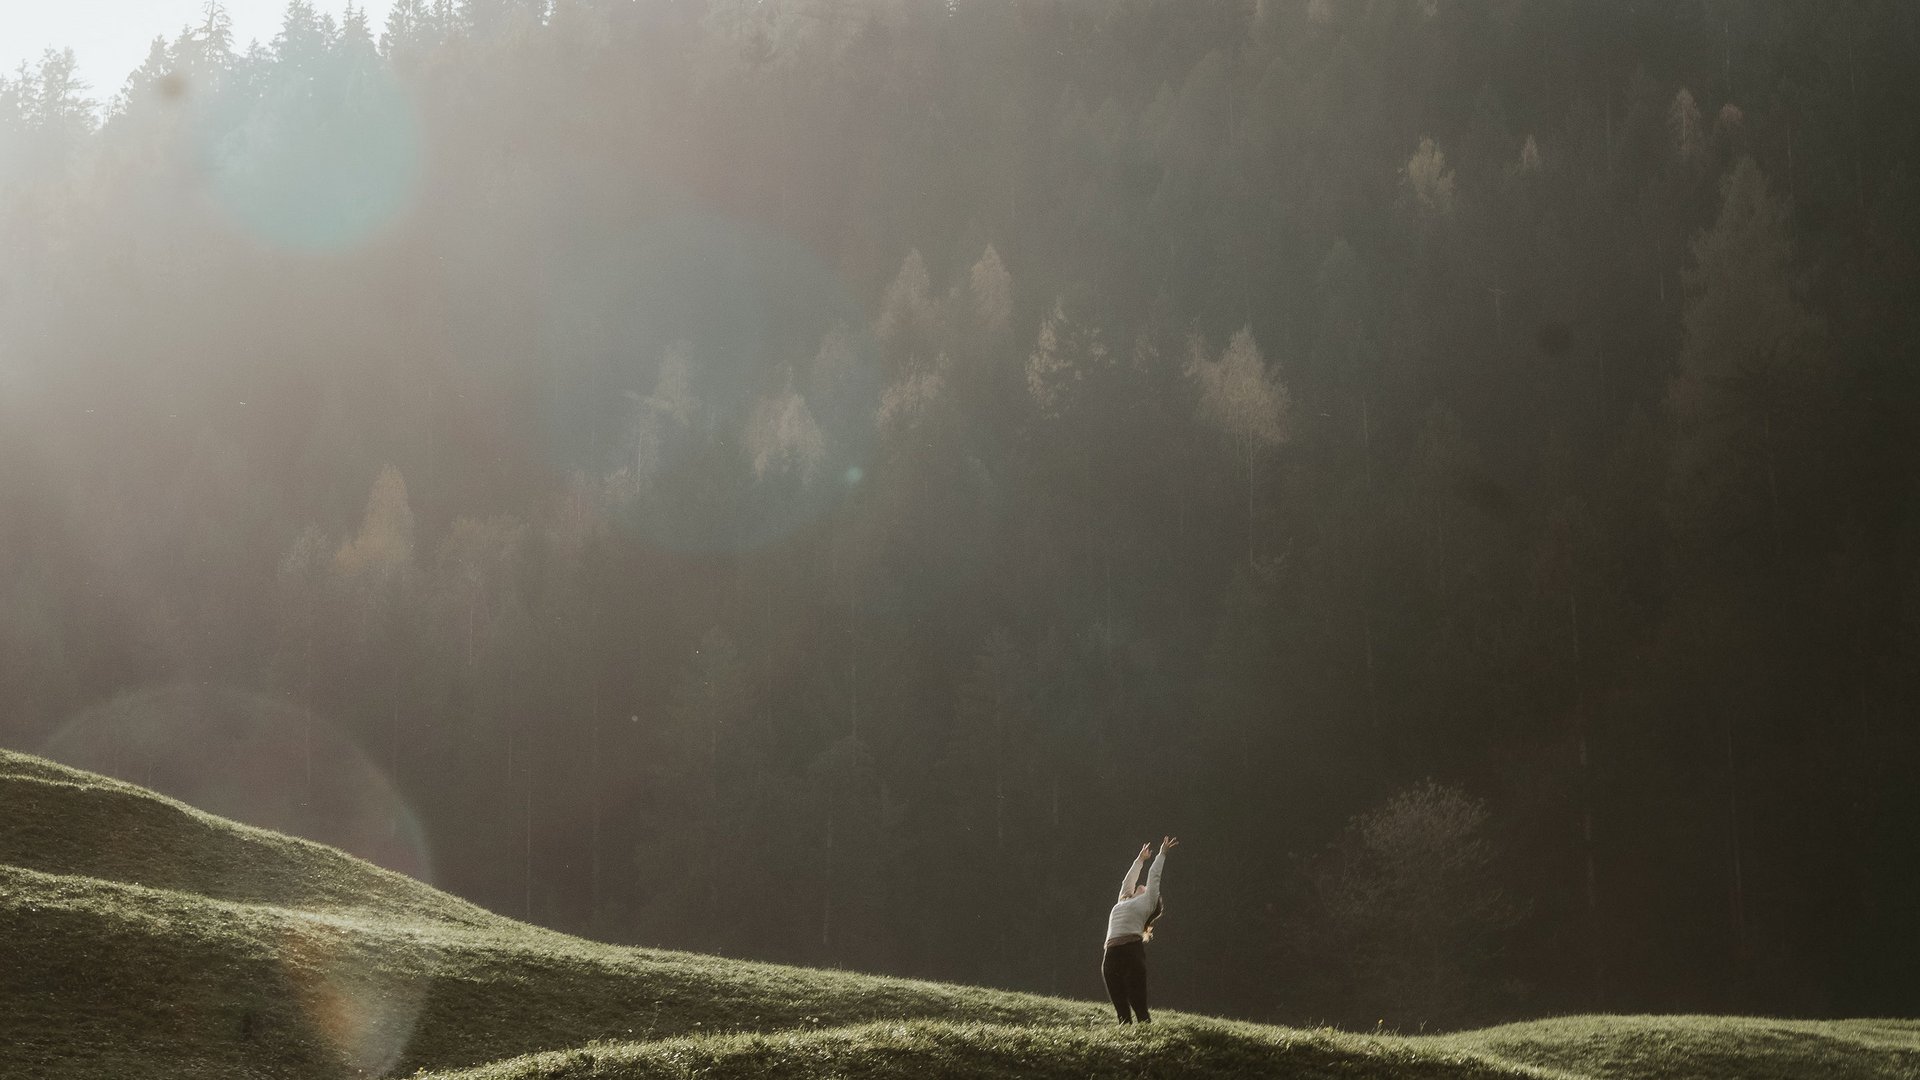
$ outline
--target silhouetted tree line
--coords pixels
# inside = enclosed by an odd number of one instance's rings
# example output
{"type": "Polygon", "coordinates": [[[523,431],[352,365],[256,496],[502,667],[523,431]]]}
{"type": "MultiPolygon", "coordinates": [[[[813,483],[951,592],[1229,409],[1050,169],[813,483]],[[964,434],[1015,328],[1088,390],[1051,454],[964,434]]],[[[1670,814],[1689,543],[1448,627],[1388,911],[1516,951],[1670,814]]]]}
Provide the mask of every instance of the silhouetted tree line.
{"type": "Polygon", "coordinates": [[[1096,996],[1097,937],[1113,875],[1143,837],[1185,835],[1155,953],[1156,994],[1169,1005],[1275,1019],[1416,1027],[1565,1010],[1911,1014],[1920,944],[1920,737],[1919,443],[1920,13],[1894,0],[1541,4],[1479,0],[708,0],[398,0],[383,28],[294,0],[274,41],[242,46],[215,0],[113,93],[81,85],[66,53],[0,80],[0,698],[7,742],[30,749],[76,711],[125,690],[189,680],[263,691],[346,729],[427,821],[439,884],[503,912],[603,938],[1096,996]]]}

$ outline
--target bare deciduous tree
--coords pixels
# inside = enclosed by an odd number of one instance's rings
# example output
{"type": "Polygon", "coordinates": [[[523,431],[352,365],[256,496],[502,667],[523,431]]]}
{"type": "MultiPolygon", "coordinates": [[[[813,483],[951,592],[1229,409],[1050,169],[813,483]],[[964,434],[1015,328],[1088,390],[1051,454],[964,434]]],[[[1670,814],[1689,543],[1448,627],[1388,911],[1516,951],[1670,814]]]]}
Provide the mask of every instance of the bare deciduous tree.
{"type": "Polygon", "coordinates": [[[1316,875],[1315,886],[1323,906],[1328,959],[1350,975],[1355,1007],[1403,1029],[1459,1026],[1489,1011],[1501,990],[1489,980],[1489,962],[1498,955],[1504,934],[1518,921],[1522,908],[1497,881],[1498,849],[1488,835],[1489,816],[1484,804],[1459,788],[1428,780],[1398,793],[1377,808],[1352,819],[1344,837],[1316,875]]]}

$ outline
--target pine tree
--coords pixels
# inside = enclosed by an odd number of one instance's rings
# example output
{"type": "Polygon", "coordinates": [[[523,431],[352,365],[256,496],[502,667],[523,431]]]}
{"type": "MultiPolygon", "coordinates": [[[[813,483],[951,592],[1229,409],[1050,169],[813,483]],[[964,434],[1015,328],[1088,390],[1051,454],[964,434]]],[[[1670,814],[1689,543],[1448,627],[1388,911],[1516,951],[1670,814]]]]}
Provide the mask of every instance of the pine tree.
{"type": "Polygon", "coordinates": [[[335,554],[336,570],[349,577],[366,576],[390,580],[411,570],[414,545],[414,518],[409,504],[405,480],[398,468],[388,465],[381,470],[371,490],[361,525],[354,538],[343,544],[335,554]]]}
{"type": "Polygon", "coordinates": [[[276,63],[284,70],[289,71],[308,68],[323,57],[332,43],[325,22],[309,0],[289,0],[280,30],[271,43],[276,63]]]}
{"type": "Polygon", "coordinates": [[[1255,466],[1258,455],[1291,439],[1292,403],[1288,388],[1270,371],[1249,326],[1236,333],[1218,360],[1207,359],[1204,342],[1197,338],[1191,342],[1187,374],[1198,386],[1200,417],[1227,438],[1243,455],[1247,480],[1247,527],[1249,563],[1255,561],[1255,466]]]}
{"type": "Polygon", "coordinates": [[[990,243],[971,269],[969,276],[969,297],[973,314],[979,328],[991,337],[996,337],[1007,332],[1011,325],[1013,298],[1013,282],[995,249],[990,243]]]}
{"type": "Polygon", "coordinates": [[[328,612],[329,556],[333,547],[324,534],[310,525],[296,537],[276,567],[276,625],[275,658],[276,680],[282,687],[297,688],[302,716],[302,756],[304,768],[304,800],[310,800],[314,789],[313,721],[317,679],[328,612]]]}
{"type": "Polygon", "coordinates": [[[1023,774],[1034,766],[1028,728],[1032,721],[1031,681],[1022,657],[1005,630],[990,632],[974,657],[972,668],[960,690],[952,755],[964,774],[962,799],[986,807],[976,821],[983,840],[991,839],[991,856],[998,862],[1005,857],[1011,821],[1023,800],[1023,774]]]}
{"type": "Polygon", "coordinates": [[[115,97],[111,112],[115,116],[124,116],[157,100],[166,100],[178,96],[178,76],[174,71],[174,59],[172,51],[164,37],[157,36],[150,42],[148,54],[140,66],[130,74],[122,89],[115,97]]]}
{"type": "Polygon", "coordinates": [[[403,664],[414,580],[414,520],[403,476],[397,467],[385,466],[375,481],[359,531],[334,553],[334,570],[359,602],[359,655],[369,682],[383,677],[387,685],[387,765],[390,775],[399,776],[402,732],[401,704],[405,671],[403,664]]]}
{"type": "Polygon", "coordinates": [[[710,823],[722,813],[723,750],[744,734],[743,727],[751,712],[749,672],[730,636],[722,628],[712,627],[702,636],[675,694],[671,720],[676,774],[684,779],[687,795],[710,823]]]}
{"type": "Polygon", "coordinates": [[[1372,286],[1365,266],[1345,239],[1336,239],[1324,257],[1315,278],[1316,322],[1312,358],[1313,368],[1342,389],[1343,395],[1357,400],[1358,412],[1352,429],[1359,438],[1370,480],[1373,424],[1371,400],[1377,392],[1378,370],[1382,360],[1372,326],[1375,317],[1372,286]]]}
{"type": "Polygon", "coordinates": [[[82,139],[94,129],[94,101],[85,95],[91,86],[79,77],[77,59],[72,49],[46,50],[42,57],[27,105],[26,120],[47,143],[58,148],[62,155],[78,148],[82,139]]]}
{"type": "Polygon", "coordinates": [[[373,50],[373,40],[366,10],[350,3],[345,7],[339,38],[340,46],[356,53],[373,50]]]}
{"type": "Polygon", "coordinates": [[[184,28],[173,49],[178,72],[190,82],[200,83],[199,90],[222,79],[234,69],[239,59],[235,51],[230,15],[221,0],[209,0],[202,9],[199,21],[184,28]]]}
{"type": "Polygon", "coordinates": [[[391,60],[407,61],[440,41],[433,33],[433,17],[427,0],[395,0],[390,9],[380,41],[380,52],[391,60]]]}
{"type": "Polygon", "coordinates": [[[1805,467],[1818,449],[1794,443],[1804,438],[1809,412],[1823,407],[1829,378],[1823,325],[1795,298],[1791,270],[1791,241],[1785,205],[1771,195],[1764,177],[1752,159],[1742,159],[1721,183],[1721,206],[1713,227],[1697,235],[1690,246],[1695,261],[1685,280],[1691,295],[1684,316],[1685,337],[1668,400],[1679,427],[1671,480],[1675,523],[1692,543],[1712,545],[1754,535],[1766,536],[1776,557],[1785,545],[1791,499],[1781,480],[1790,463],[1805,467]]]}
{"type": "MultiPolygon", "coordinates": [[[[952,787],[949,803],[960,810],[958,839],[973,858],[1004,869],[1010,882],[1028,877],[1020,869],[1031,865],[1038,839],[1029,825],[1039,747],[1035,745],[1036,706],[1032,665],[1004,630],[995,629],[983,640],[961,685],[955,711],[953,736],[946,756],[952,787]]],[[[1009,928],[1004,920],[993,928],[993,973],[1003,978],[1012,967],[1009,928]]],[[[1008,899],[1026,908],[1030,904],[1016,895],[1008,899]]],[[[964,881],[954,881],[951,887],[964,888],[964,881]]]]}
{"type": "Polygon", "coordinates": [[[1675,95],[1667,113],[1667,127],[1675,157],[1683,163],[1694,164],[1700,159],[1705,149],[1705,134],[1701,111],[1690,91],[1683,86],[1675,95]]]}
{"type": "Polygon", "coordinates": [[[1051,420],[1060,418],[1068,412],[1076,401],[1078,385],[1094,371],[1105,367],[1108,361],[1108,351],[1097,327],[1086,326],[1070,316],[1064,298],[1056,298],[1053,308],[1044,319],[1034,347],[1027,358],[1026,379],[1029,401],[1042,418],[1051,420]]]}
{"type": "Polygon", "coordinates": [[[757,404],[749,421],[746,436],[746,447],[755,481],[765,481],[771,477],[792,476],[802,485],[812,484],[824,466],[828,452],[825,438],[805,399],[790,385],[783,393],[763,400],[757,404]]]}
{"type": "Polygon", "coordinates": [[[937,315],[931,296],[931,284],[925,264],[919,252],[911,249],[883,295],[879,312],[874,324],[874,331],[886,353],[888,364],[897,367],[909,366],[929,348],[937,315]]]}
{"type": "Polygon", "coordinates": [[[942,353],[927,363],[918,364],[898,380],[883,391],[875,419],[877,429],[884,435],[890,436],[915,429],[926,420],[930,413],[946,394],[949,363],[946,354],[942,353]]]}
{"type": "Polygon", "coordinates": [[[471,673],[483,653],[492,653],[510,640],[509,629],[519,611],[518,578],[528,536],[528,525],[513,518],[500,516],[484,519],[464,516],[455,520],[437,550],[433,591],[444,610],[444,638],[461,643],[462,666],[471,673]]]}
{"type": "Polygon", "coordinates": [[[739,891],[754,862],[765,856],[745,847],[752,841],[745,828],[765,784],[754,718],[751,675],[729,634],[716,625],[705,632],[678,674],[663,721],[654,728],[655,740],[645,768],[655,823],[646,830],[639,854],[648,868],[651,921],[711,949],[725,941],[729,910],[748,901],[739,891]]]}
{"type": "Polygon", "coordinates": [[[1418,147],[1401,171],[1402,199],[1423,219],[1444,217],[1453,213],[1455,197],[1454,171],[1447,167],[1445,154],[1432,137],[1423,137],[1418,147]]]}

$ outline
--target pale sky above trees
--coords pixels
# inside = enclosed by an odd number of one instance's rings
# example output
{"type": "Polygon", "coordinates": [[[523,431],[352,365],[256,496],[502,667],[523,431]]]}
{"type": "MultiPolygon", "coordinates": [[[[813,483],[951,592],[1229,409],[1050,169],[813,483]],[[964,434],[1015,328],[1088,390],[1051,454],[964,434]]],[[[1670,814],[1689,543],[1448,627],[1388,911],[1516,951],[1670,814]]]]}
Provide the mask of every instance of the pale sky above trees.
{"type": "MultiPolygon", "coordinates": [[[[23,2],[0,5],[0,70],[12,73],[23,63],[35,66],[45,49],[73,49],[83,78],[90,86],[89,96],[99,104],[110,100],[130,72],[139,66],[155,36],[176,37],[183,27],[203,20],[206,0],[60,0],[56,2],[23,2]]],[[[283,0],[225,0],[237,49],[254,40],[269,44],[277,31],[286,7],[283,0]]],[[[364,8],[376,32],[384,23],[391,0],[369,0],[354,6],[364,8]]],[[[316,0],[315,10],[339,20],[344,12],[345,0],[316,0]]]]}

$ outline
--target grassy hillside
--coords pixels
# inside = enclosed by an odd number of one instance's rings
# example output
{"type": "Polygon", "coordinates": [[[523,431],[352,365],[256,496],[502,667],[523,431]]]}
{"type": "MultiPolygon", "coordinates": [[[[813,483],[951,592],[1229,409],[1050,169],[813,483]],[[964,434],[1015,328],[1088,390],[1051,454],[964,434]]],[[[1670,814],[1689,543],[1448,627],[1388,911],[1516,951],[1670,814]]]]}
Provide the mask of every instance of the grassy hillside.
{"type": "Polygon", "coordinates": [[[1104,1004],[602,945],[514,923],[328,848],[223,821],[133,786],[0,750],[0,1076],[347,1077],[388,1074],[467,1078],[759,1076],[1061,1076],[1516,1077],[1797,1076],[1920,1077],[1920,1025],[1908,1022],[1792,1022],[1707,1018],[1572,1018],[1434,1038],[1395,1038],[1294,1030],[1169,1014],[1150,1030],[1115,1029],[1104,1004]]]}

